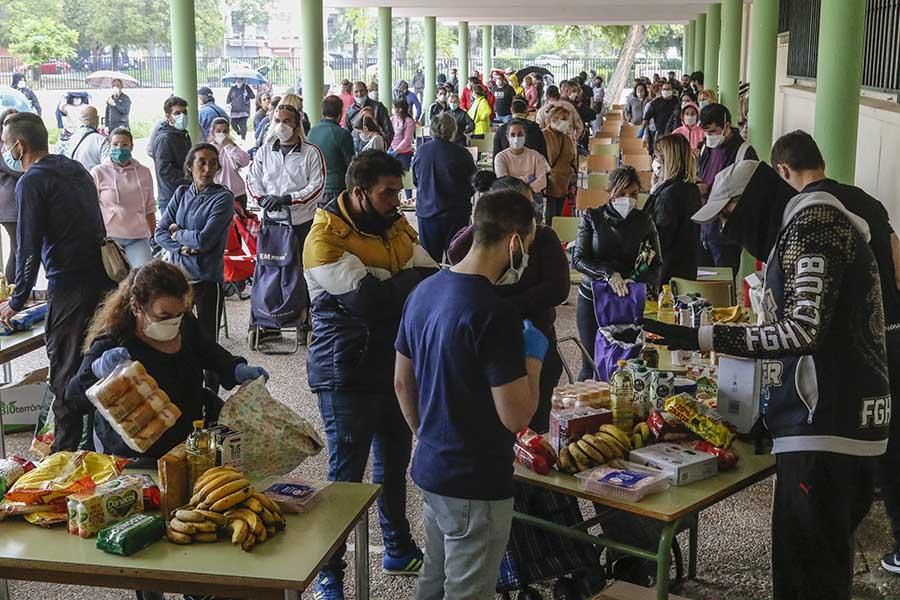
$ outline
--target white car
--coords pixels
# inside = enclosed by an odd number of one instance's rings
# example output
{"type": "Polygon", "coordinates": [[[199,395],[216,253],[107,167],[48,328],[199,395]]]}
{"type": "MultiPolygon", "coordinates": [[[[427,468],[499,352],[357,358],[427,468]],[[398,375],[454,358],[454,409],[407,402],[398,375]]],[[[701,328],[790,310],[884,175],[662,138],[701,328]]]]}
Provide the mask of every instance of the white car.
{"type": "Polygon", "coordinates": [[[564,66],[566,63],[565,59],[555,55],[539,55],[534,59],[533,64],[547,68],[564,66]]]}

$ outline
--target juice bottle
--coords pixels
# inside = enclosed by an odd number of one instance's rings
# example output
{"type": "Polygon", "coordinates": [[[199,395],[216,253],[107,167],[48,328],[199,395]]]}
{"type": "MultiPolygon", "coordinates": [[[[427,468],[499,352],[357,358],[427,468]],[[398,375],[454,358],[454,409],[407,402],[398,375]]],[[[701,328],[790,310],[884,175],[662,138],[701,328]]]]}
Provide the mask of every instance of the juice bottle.
{"type": "Polygon", "coordinates": [[[671,324],[675,324],[675,300],[669,285],[663,285],[661,294],[659,295],[658,304],[658,310],[657,315],[660,322],[671,324]]]}
{"type": "Polygon", "coordinates": [[[210,432],[203,428],[204,424],[203,420],[195,420],[193,423],[194,429],[187,439],[186,444],[186,455],[188,464],[189,482],[189,489],[193,489],[194,483],[205,471],[216,466],[216,450],[210,432]]]}
{"type": "Polygon", "coordinates": [[[634,384],[631,372],[627,369],[625,360],[619,360],[617,369],[610,379],[610,395],[613,424],[627,433],[631,432],[633,425],[634,384]]]}

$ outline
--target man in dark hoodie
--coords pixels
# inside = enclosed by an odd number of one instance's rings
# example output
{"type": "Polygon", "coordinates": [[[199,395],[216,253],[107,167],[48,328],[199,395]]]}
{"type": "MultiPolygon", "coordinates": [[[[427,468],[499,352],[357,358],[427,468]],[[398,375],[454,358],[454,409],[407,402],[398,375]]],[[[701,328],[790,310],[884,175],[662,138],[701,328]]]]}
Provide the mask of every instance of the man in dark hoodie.
{"type": "Polygon", "coordinates": [[[164,212],[177,187],[191,183],[184,171],[185,160],[192,145],[187,129],[187,101],[177,96],[170,96],[164,103],[165,118],[151,134],[148,146],[148,153],[154,161],[157,184],[157,202],[160,212],[164,212]]]}
{"type": "Polygon", "coordinates": [[[14,73],[12,77],[12,82],[11,87],[24,95],[31,105],[32,108],[35,113],[40,116],[42,112],[41,106],[35,93],[27,84],[25,75],[21,73],[14,73]]]}
{"type": "Polygon", "coordinates": [[[10,320],[26,306],[42,264],[48,280],[48,312],[45,327],[46,349],[50,365],[50,386],[55,396],[54,413],[58,420],[70,411],[65,398],[66,385],[79,369],[85,333],[99,303],[114,284],[107,276],[101,259],[100,244],[106,234],[96,188],[90,175],[79,163],[61,155],[48,153],[48,133],[40,117],[28,112],[7,117],[3,128],[4,160],[11,170],[23,172],[16,189],[16,201],[19,208],[18,247],[15,291],[10,299],[0,305],[0,323],[11,328],[10,320]]]}
{"type": "Polygon", "coordinates": [[[724,236],[734,241],[759,260],[767,261],[762,325],[750,326],[711,325],[697,329],[644,320],[644,330],[661,335],[669,349],[697,349],[762,360],[766,426],[773,436],[777,478],[773,508],[772,539],[774,600],[851,599],[855,530],[872,505],[877,460],[887,449],[891,402],[885,344],[885,327],[878,267],[869,245],[870,231],[865,221],[851,212],[830,192],[819,190],[797,194],[768,164],[747,160],[727,168],[717,176],[707,204],[692,217],[697,222],[721,221],[724,236]]]}

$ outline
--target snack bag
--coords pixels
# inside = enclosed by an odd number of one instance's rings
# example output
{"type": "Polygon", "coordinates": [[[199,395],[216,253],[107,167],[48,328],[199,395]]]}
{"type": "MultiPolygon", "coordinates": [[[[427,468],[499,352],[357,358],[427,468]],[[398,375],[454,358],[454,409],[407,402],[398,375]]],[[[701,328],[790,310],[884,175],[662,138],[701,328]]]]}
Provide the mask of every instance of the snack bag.
{"type": "Polygon", "coordinates": [[[688,394],[680,394],[669,398],[665,401],[665,409],[672,414],[690,430],[705,440],[721,448],[727,448],[733,440],[734,434],[724,421],[714,414],[688,394]]]}
{"type": "Polygon", "coordinates": [[[66,497],[73,494],[94,489],[98,485],[117,477],[124,468],[127,461],[112,456],[86,451],[54,453],[45,459],[34,469],[18,478],[4,497],[9,501],[35,505],[62,504],[64,509],[66,497]]]}
{"type": "Polygon", "coordinates": [[[219,416],[219,423],[242,433],[241,447],[242,469],[249,479],[260,479],[275,475],[283,475],[293,470],[307,458],[316,454],[323,448],[323,442],[311,424],[289,408],[272,398],[265,386],[264,380],[260,378],[243,385],[226,401],[219,416]]]}
{"type": "Polygon", "coordinates": [[[670,413],[652,410],[646,422],[653,436],[657,442],[672,442],[696,438],[689,430],[670,413]]]}
{"type": "Polygon", "coordinates": [[[300,479],[285,477],[270,477],[258,485],[263,494],[277,504],[284,513],[305,513],[321,491],[328,483],[318,483],[300,479]]]}

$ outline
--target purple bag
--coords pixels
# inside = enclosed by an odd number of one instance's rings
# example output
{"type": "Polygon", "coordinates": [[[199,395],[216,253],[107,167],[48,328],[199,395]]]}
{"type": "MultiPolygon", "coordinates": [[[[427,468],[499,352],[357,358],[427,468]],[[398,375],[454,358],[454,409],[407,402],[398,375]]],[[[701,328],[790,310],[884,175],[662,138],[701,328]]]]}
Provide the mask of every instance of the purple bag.
{"type": "Polygon", "coordinates": [[[617,296],[606,281],[593,281],[595,315],[598,323],[598,331],[595,339],[594,360],[600,381],[609,381],[609,377],[616,368],[618,360],[626,360],[638,357],[642,348],[640,338],[642,331],[642,322],[646,297],[646,285],[641,283],[629,283],[629,295],[622,297],[617,296]]]}
{"type": "Polygon", "coordinates": [[[276,329],[296,326],[306,318],[307,304],[307,289],[299,254],[299,243],[290,225],[265,224],[258,234],[256,263],[251,291],[251,325],[276,329]]]}

